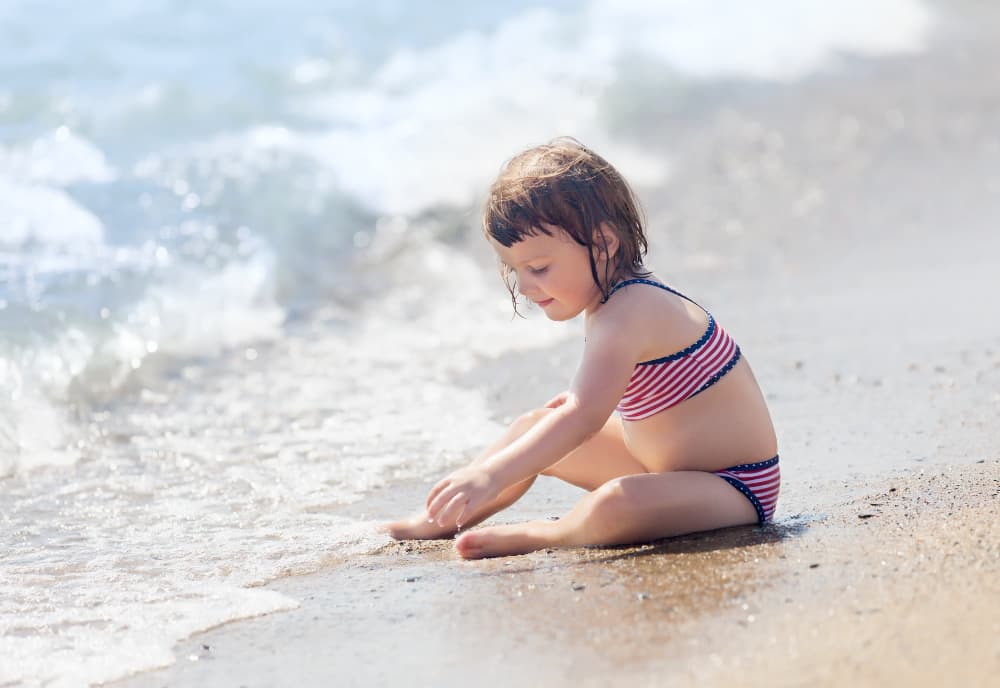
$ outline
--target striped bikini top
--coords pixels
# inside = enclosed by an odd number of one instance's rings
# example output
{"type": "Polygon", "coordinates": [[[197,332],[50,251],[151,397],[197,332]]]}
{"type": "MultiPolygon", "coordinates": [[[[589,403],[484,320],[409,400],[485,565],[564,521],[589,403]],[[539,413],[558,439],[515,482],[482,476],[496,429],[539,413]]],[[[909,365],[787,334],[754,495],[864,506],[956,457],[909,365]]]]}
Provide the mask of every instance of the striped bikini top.
{"type": "Polygon", "coordinates": [[[719,325],[708,311],[692,300],[664,284],[646,279],[631,279],[619,283],[609,293],[607,299],[622,287],[632,284],[645,284],[666,290],[696,305],[708,314],[707,329],[698,341],[683,350],[668,356],[638,363],[635,367],[625,392],[617,407],[623,420],[634,421],[646,418],[689,399],[713,385],[735,366],[741,355],[740,349],[730,335],[719,325]]]}

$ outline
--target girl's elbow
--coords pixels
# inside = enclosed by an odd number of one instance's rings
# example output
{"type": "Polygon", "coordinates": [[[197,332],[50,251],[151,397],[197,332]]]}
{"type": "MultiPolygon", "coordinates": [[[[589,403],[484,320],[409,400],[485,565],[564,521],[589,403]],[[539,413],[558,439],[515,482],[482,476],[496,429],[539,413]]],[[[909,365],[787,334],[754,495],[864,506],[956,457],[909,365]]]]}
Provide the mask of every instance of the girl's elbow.
{"type": "Polygon", "coordinates": [[[575,399],[576,403],[572,404],[570,409],[575,419],[579,424],[581,431],[585,436],[585,440],[589,439],[598,433],[605,425],[612,412],[602,407],[592,404],[584,404],[575,399]]]}

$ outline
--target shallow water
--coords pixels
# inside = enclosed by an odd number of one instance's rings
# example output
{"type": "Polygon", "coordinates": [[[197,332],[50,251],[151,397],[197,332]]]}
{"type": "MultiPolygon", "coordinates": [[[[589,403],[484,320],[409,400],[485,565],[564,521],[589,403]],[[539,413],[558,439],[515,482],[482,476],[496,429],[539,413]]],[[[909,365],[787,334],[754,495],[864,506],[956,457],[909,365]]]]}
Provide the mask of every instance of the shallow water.
{"type": "Polygon", "coordinates": [[[292,599],[253,586],[382,543],[369,522],[338,511],[394,481],[429,478],[489,440],[498,430],[482,391],[463,380],[481,361],[574,338],[579,328],[510,320],[508,299],[475,241],[475,202],[503,159],[527,144],[570,133],[601,150],[641,188],[667,182],[673,162],[653,156],[627,134],[629,94],[656,92],[698,110],[698,85],[789,81],[836,66],[843,56],[917,52],[927,40],[931,18],[924,6],[906,0],[828,6],[775,0],[748,10],[740,3],[506,3],[501,7],[439,2],[432,11],[402,2],[242,4],[169,0],[153,4],[107,3],[98,8],[8,1],[0,13],[0,420],[0,682],[79,686],[168,662],[173,641],[213,624],[295,605],[292,599]]]}

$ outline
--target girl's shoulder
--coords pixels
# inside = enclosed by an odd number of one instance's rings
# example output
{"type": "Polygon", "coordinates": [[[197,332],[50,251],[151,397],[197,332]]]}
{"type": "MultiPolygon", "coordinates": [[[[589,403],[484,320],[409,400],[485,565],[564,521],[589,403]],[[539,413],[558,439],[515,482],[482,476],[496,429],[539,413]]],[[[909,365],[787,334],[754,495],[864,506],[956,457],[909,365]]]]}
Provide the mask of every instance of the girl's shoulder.
{"type": "Polygon", "coordinates": [[[679,291],[656,278],[654,274],[647,277],[624,280],[618,283],[611,289],[598,313],[603,312],[606,320],[637,317],[642,321],[653,315],[659,320],[683,319],[689,317],[690,310],[689,305],[695,306],[695,310],[708,313],[702,307],[679,291]]]}
{"type": "Polygon", "coordinates": [[[710,316],[704,308],[676,289],[651,276],[647,278],[638,278],[619,283],[610,293],[606,301],[596,313],[588,329],[618,337],[627,336],[636,340],[645,358],[655,358],[683,348],[702,335],[710,316]]]}

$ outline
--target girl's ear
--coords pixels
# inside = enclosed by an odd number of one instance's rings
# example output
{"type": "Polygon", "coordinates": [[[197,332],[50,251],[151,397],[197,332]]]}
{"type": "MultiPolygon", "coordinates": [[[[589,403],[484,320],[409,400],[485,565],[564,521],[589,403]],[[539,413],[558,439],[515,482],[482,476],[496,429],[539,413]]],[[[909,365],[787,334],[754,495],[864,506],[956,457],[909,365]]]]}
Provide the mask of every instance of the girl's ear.
{"type": "Polygon", "coordinates": [[[593,241],[598,251],[598,255],[603,257],[609,259],[615,256],[619,248],[619,241],[618,236],[613,227],[609,222],[605,221],[600,224],[598,228],[594,230],[593,237],[593,241]]]}

